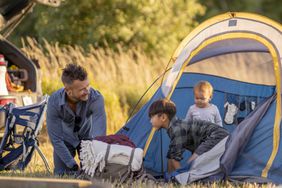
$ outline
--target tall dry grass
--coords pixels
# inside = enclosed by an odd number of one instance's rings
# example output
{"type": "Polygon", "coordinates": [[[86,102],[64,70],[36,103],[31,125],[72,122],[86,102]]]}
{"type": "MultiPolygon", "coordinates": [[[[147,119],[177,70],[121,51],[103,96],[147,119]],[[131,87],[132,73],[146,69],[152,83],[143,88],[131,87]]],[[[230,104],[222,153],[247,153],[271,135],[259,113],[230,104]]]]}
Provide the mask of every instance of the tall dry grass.
{"type": "MultiPolygon", "coordinates": [[[[125,52],[123,51],[121,46],[117,46],[117,51],[113,51],[109,48],[101,48],[95,49],[91,44],[87,50],[85,50],[78,46],[65,46],[61,47],[58,43],[50,44],[46,40],[42,46],[35,40],[31,38],[27,38],[22,41],[23,46],[22,50],[29,58],[37,60],[41,68],[42,82],[42,88],[44,93],[50,94],[62,86],[60,79],[61,72],[65,65],[69,63],[76,63],[85,67],[89,75],[90,84],[101,92],[105,99],[108,127],[107,133],[111,134],[117,131],[124,123],[127,119],[132,106],[136,103],[150,84],[164,71],[165,65],[167,60],[160,57],[149,57],[138,48],[132,49],[125,52]]],[[[145,97],[145,98],[150,96],[151,93],[145,97]]]]}

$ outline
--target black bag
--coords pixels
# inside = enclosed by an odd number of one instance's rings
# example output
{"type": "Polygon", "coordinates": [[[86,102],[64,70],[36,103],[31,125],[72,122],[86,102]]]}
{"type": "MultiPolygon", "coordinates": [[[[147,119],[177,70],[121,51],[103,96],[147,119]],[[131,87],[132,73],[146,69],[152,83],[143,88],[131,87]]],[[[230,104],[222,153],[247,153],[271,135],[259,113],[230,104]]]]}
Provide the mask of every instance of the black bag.
{"type": "MultiPolygon", "coordinates": [[[[105,166],[102,172],[101,172],[97,170],[96,171],[93,178],[88,177],[87,179],[90,180],[99,180],[103,179],[105,180],[109,180],[113,183],[119,184],[128,183],[132,183],[132,182],[137,180],[139,181],[143,181],[149,179],[155,181],[154,177],[150,175],[145,173],[145,171],[142,166],[139,171],[132,171],[131,168],[132,162],[134,157],[135,149],[136,148],[133,148],[130,155],[130,159],[128,164],[126,165],[112,163],[108,163],[108,159],[110,151],[111,145],[112,144],[108,144],[105,156],[105,166]]],[[[84,177],[82,178],[85,178],[85,174],[84,172],[84,177]]]]}
{"type": "Polygon", "coordinates": [[[105,156],[105,167],[103,170],[103,172],[96,171],[94,176],[97,178],[102,179],[109,179],[114,182],[123,183],[127,182],[128,181],[132,181],[135,176],[143,174],[143,170],[142,168],[137,172],[133,172],[131,169],[131,165],[133,160],[135,149],[134,147],[130,155],[130,159],[128,165],[124,165],[111,163],[108,163],[108,160],[111,144],[108,144],[105,156]]]}

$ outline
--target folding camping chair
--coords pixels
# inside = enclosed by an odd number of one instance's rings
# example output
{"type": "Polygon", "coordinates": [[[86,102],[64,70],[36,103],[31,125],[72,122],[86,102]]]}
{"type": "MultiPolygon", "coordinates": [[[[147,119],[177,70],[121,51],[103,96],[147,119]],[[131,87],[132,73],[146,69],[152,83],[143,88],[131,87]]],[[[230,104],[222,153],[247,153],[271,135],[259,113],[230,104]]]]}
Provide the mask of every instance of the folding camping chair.
{"type": "Polygon", "coordinates": [[[50,168],[46,159],[46,158],[38,146],[39,142],[37,137],[39,133],[42,128],[44,115],[46,111],[47,107],[48,96],[44,96],[43,100],[40,102],[32,105],[21,107],[15,107],[13,103],[8,104],[3,107],[6,115],[5,127],[5,131],[0,145],[0,170],[4,170],[17,169],[24,170],[30,161],[32,157],[35,149],[38,152],[43,161],[48,172],[50,172],[50,168]]]}

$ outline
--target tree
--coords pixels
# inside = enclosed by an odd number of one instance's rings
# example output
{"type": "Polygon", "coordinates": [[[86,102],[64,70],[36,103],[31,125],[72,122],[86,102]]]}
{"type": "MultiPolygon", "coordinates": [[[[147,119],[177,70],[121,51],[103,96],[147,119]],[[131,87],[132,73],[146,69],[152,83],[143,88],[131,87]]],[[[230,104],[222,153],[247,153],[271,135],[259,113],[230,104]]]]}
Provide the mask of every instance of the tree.
{"type": "Polygon", "coordinates": [[[37,6],[34,11],[35,15],[28,17],[34,21],[33,26],[29,24],[29,28],[23,28],[22,32],[29,30],[34,31],[30,35],[39,39],[45,38],[49,41],[59,42],[61,44],[81,45],[85,47],[89,44],[99,47],[107,45],[113,48],[119,43],[126,48],[130,48],[137,46],[142,48],[149,53],[156,53],[170,55],[172,54],[172,50],[176,48],[179,42],[198,24],[195,18],[198,15],[203,15],[205,11],[204,7],[195,0],[103,0],[68,0],[58,8],[53,8],[37,6]]]}
{"type": "Polygon", "coordinates": [[[268,17],[275,20],[275,21],[280,22],[282,21],[282,1],[278,0],[225,0],[199,0],[199,4],[200,3],[206,7],[206,14],[197,18],[200,22],[206,19],[219,14],[231,11],[234,12],[249,12],[263,15],[264,16],[268,17]]]}

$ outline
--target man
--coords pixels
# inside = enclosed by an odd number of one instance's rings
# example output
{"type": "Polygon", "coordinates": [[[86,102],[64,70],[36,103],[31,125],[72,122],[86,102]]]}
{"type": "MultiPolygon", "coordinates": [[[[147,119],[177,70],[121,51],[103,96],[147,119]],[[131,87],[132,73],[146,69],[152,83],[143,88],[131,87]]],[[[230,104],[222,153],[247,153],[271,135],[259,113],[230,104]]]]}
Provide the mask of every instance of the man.
{"type": "Polygon", "coordinates": [[[167,155],[168,161],[168,172],[172,172],[181,167],[179,162],[183,159],[182,155],[186,148],[192,152],[192,156],[189,158],[188,163],[192,161],[202,154],[208,151],[212,148],[224,138],[228,136],[228,132],[222,127],[210,122],[199,120],[191,121],[187,121],[179,119],[175,116],[176,112],[176,108],[175,104],[171,101],[166,99],[161,99],[152,103],[149,109],[149,118],[150,116],[152,126],[157,129],[163,128],[167,129],[168,135],[171,139],[167,155]]]}
{"type": "Polygon", "coordinates": [[[77,151],[79,154],[80,141],[86,139],[92,139],[97,136],[106,135],[106,115],[104,107],[104,101],[103,97],[100,93],[89,86],[89,82],[86,70],[82,67],[76,64],[68,64],[63,70],[61,79],[64,85],[64,87],[53,93],[49,98],[47,110],[47,127],[49,136],[54,149],[53,155],[54,163],[54,174],[61,175],[75,172],[79,170],[79,166],[74,159],[77,151]]]}

